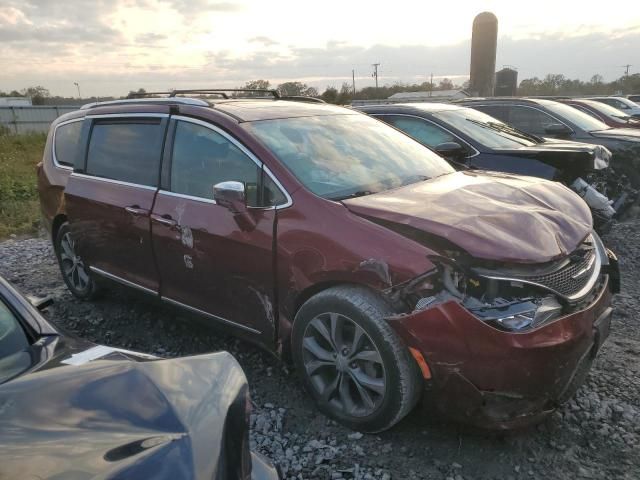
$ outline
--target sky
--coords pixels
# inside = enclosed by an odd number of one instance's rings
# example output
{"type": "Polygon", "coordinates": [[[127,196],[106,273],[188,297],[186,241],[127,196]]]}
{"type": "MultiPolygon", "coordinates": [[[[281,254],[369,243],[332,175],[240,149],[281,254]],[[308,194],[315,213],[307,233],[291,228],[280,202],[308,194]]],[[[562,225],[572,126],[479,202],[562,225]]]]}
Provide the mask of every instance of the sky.
{"type": "Polygon", "coordinates": [[[301,1],[297,0],[0,0],[0,90],[7,91],[42,84],[54,95],[77,96],[77,82],[83,96],[119,96],[142,87],[149,91],[177,88],[232,88],[254,79],[268,79],[273,86],[286,81],[301,81],[322,91],[328,86],[340,87],[355,72],[357,88],[374,85],[371,63],[379,63],[379,81],[382,85],[398,82],[423,83],[432,73],[435,81],[446,76],[459,84],[468,78],[472,18],[482,11],[492,11],[499,19],[496,67],[515,66],[521,79],[553,73],[586,80],[599,73],[608,82],[624,74],[623,65],[631,64],[630,73],[640,72],[640,7],[635,0],[598,2],[535,0],[526,4],[512,0],[459,0],[455,2],[354,0],[301,1]]]}

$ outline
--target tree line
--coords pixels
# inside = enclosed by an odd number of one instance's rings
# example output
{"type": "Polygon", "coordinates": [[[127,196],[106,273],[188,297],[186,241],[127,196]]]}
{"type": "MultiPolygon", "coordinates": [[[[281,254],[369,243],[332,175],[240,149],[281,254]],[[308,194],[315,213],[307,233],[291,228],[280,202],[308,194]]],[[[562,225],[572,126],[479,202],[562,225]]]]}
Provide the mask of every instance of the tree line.
{"type": "MultiPolygon", "coordinates": [[[[318,98],[332,104],[348,104],[354,100],[371,100],[388,98],[395,93],[460,89],[468,88],[468,81],[461,85],[455,84],[447,77],[436,83],[425,82],[412,84],[399,82],[378,87],[367,87],[354,91],[352,84],[345,82],[338,88],[330,85],[321,93],[314,87],[298,81],[285,82],[273,87],[269,80],[261,79],[249,81],[237,88],[244,89],[260,89],[264,90],[275,89],[282,96],[306,96],[318,98]]],[[[604,82],[602,75],[593,75],[589,81],[570,79],[561,74],[549,74],[542,78],[534,77],[522,80],[518,88],[518,96],[591,95],[606,95],[640,93],[640,73],[625,75],[611,82],[604,82]]],[[[111,100],[115,97],[95,97],[80,99],[73,97],[52,96],[47,88],[40,86],[33,86],[18,91],[14,90],[7,93],[0,91],[0,97],[31,97],[33,105],[71,105],[95,101],[111,100]]],[[[129,95],[146,94],[146,90],[141,89],[129,91],[129,95]]],[[[264,92],[255,95],[262,96],[264,92]]]]}

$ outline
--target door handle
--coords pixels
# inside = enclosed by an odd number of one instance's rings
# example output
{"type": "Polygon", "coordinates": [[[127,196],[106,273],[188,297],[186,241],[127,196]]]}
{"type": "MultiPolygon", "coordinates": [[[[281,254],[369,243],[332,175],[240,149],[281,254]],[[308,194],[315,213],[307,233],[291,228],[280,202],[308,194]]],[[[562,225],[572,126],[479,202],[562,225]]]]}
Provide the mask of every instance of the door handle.
{"type": "Polygon", "coordinates": [[[170,216],[166,214],[162,216],[155,214],[151,214],[151,220],[166,226],[173,229],[177,228],[177,222],[170,217],[170,216]]]}
{"type": "Polygon", "coordinates": [[[149,214],[149,210],[143,209],[141,208],[137,205],[132,205],[134,206],[129,206],[125,207],[125,210],[129,213],[135,216],[145,216],[149,214]]]}

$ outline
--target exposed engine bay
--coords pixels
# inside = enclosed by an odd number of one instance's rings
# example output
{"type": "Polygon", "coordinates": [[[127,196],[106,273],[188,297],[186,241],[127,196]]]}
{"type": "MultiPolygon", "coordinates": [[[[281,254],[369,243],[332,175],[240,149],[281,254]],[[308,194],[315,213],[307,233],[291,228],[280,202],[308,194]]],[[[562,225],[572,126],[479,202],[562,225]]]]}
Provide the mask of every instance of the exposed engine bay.
{"type": "Polygon", "coordinates": [[[596,233],[591,233],[577,249],[565,258],[542,265],[495,265],[471,266],[469,260],[458,254],[449,258],[438,256],[430,257],[438,267],[411,281],[396,292],[395,300],[401,300],[412,313],[428,309],[448,301],[457,301],[476,317],[489,325],[504,331],[517,332],[533,329],[573,312],[592,299],[598,292],[609,261],[606,250],[596,233]]]}

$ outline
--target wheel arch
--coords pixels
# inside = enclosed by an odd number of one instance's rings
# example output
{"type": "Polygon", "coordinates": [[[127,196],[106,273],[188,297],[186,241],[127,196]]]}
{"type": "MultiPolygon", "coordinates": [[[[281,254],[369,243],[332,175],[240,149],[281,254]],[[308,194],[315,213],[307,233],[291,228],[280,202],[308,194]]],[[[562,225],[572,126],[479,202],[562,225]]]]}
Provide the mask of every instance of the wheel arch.
{"type": "Polygon", "coordinates": [[[68,220],[67,215],[63,213],[60,213],[55,216],[52,223],[51,232],[51,236],[53,241],[55,242],[59,228],[68,220]]]}
{"type": "Polygon", "coordinates": [[[283,347],[282,356],[287,362],[291,362],[292,334],[298,312],[304,303],[314,296],[333,287],[344,286],[352,286],[366,290],[378,296],[381,300],[386,301],[379,291],[364,283],[340,280],[329,280],[316,283],[309,286],[300,292],[295,298],[291,312],[291,319],[290,328],[286,329],[285,335],[280,340],[283,347]]]}

